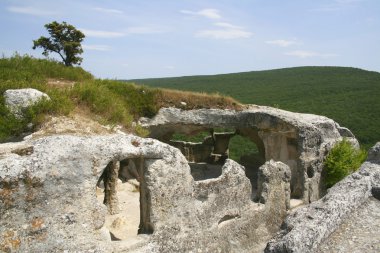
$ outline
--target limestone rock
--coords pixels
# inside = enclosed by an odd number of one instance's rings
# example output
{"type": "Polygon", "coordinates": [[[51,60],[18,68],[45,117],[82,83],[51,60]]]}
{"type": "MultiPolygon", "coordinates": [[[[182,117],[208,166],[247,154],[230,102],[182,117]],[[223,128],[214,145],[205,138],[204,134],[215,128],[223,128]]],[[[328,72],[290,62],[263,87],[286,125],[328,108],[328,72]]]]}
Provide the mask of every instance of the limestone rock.
{"type": "Polygon", "coordinates": [[[5,91],[4,93],[5,103],[7,107],[11,110],[11,112],[20,117],[22,116],[22,110],[36,103],[42,99],[44,98],[49,100],[50,98],[48,95],[35,89],[29,88],[25,88],[27,89],[10,89],[5,91]]]}
{"type": "MultiPolygon", "coordinates": [[[[189,164],[178,149],[152,139],[144,139],[130,135],[115,135],[84,137],[64,135],[56,135],[11,145],[0,144],[1,155],[0,161],[0,251],[11,252],[199,252],[262,252],[266,242],[278,230],[282,220],[286,214],[287,190],[290,184],[284,177],[283,164],[277,169],[279,174],[274,173],[277,163],[273,163],[273,180],[266,180],[266,204],[254,203],[251,198],[251,185],[242,166],[231,160],[225,160],[220,177],[197,181],[191,176],[189,164]],[[140,214],[139,234],[125,240],[116,242],[117,237],[111,235],[104,226],[107,209],[96,197],[98,180],[108,167],[117,168],[117,166],[108,166],[130,158],[134,163],[139,174],[140,214]],[[28,152],[18,151],[26,148],[28,152]]],[[[130,224],[129,219],[114,225],[122,229],[124,225],[130,224]]],[[[113,191],[112,196],[117,198],[117,193],[113,191]]],[[[106,183],[104,191],[109,190],[106,183]]]]}
{"type": "Polygon", "coordinates": [[[369,150],[368,155],[368,156],[367,160],[371,162],[380,164],[380,142],[378,142],[369,150]]]}
{"type": "Polygon", "coordinates": [[[187,111],[174,108],[162,108],[153,119],[142,118],[139,123],[151,131],[150,137],[169,143],[171,137],[174,133],[191,134],[216,128],[234,128],[237,134],[247,137],[255,143],[265,161],[273,160],[282,162],[289,166],[291,171],[291,197],[301,199],[306,203],[317,200],[322,196],[324,192],[321,174],[323,167],[323,159],[336,142],[345,137],[357,147],[358,143],[353,134],[346,128],[341,127],[335,122],[327,117],[309,114],[295,113],[264,106],[249,106],[248,109],[240,111],[212,109],[189,110],[187,111]]]}
{"type": "Polygon", "coordinates": [[[338,228],[344,219],[350,215],[353,211],[367,201],[370,196],[377,197],[377,191],[380,184],[380,165],[375,163],[365,162],[358,171],[347,177],[329,189],[328,194],[321,199],[297,210],[286,218],[281,230],[268,244],[265,250],[266,253],[295,252],[303,253],[314,252],[323,241],[330,236],[330,234],[338,228]]]}
{"type": "MultiPolygon", "coordinates": [[[[267,203],[272,196],[269,197],[268,186],[277,184],[277,187],[280,187],[280,192],[284,192],[286,194],[283,198],[285,201],[286,210],[290,208],[290,187],[289,189],[290,184],[291,172],[289,166],[281,162],[275,162],[271,160],[262,165],[259,169],[258,178],[258,187],[257,198],[260,203],[267,203]],[[272,182],[276,182],[275,184],[272,182]]],[[[275,190],[272,187],[271,191],[275,190]]]]}

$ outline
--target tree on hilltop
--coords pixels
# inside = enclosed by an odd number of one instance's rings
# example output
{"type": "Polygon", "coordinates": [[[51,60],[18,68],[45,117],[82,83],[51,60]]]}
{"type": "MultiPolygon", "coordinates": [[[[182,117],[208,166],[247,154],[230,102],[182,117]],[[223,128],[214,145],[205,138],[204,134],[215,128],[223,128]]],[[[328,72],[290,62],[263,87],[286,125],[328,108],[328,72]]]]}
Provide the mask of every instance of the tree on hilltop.
{"type": "Polygon", "coordinates": [[[40,47],[44,50],[42,54],[47,57],[51,51],[59,54],[63,61],[66,66],[71,66],[74,64],[80,65],[83,59],[77,55],[83,54],[83,50],[81,44],[85,36],[82,32],[78,30],[73,26],[65,22],[59,23],[53,20],[53,22],[46,24],[45,27],[48,31],[50,35],[48,38],[43,36],[36,40],[33,40],[33,49],[40,47]]]}

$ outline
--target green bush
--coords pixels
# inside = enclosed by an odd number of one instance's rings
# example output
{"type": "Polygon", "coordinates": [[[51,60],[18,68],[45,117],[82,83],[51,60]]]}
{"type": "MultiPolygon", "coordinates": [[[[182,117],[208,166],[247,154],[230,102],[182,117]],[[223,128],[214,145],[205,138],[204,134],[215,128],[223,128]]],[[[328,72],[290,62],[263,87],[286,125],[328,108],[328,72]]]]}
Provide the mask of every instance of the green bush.
{"type": "Polygon", "coordinates": [[[23,110],[22,113],[23,117],[17,117],[12,113],[9,110],[4,104],[3,98],[0,99],[0,143],[10,140],[15,137],[19,137],[22,133],[27,132],[34,129],[28,128],[29,123],[33,123],[33,127],[38,127],[45,119],[45,115],[51,115],[56,114],[65,115],[69,113],[73,107],[73,104],[69,102],[62,96],[57,96],[50,94],[52,100],[43,99],[37,103],[23,110]]]}
{"type": "Polygon", "coordinates": [[[27,124],[23,124],[22,120],[16,118],[5,106],[1,106],[1,102],[0,105],[0,143],[9,139],[13,136],[18,135],[23,132],[23,131],[27,124]]]}
{"type": "Polygon", "coordinates": [[[325,175],[325,184],[327,188],[332,187],[336,183],[341,180],[348,175],[356,171],[365,160],[367,155],[366,151],[362,149],[355,149],[349,141],[345,139],[335,144],[329,153],[324,163],[325,175]]]}

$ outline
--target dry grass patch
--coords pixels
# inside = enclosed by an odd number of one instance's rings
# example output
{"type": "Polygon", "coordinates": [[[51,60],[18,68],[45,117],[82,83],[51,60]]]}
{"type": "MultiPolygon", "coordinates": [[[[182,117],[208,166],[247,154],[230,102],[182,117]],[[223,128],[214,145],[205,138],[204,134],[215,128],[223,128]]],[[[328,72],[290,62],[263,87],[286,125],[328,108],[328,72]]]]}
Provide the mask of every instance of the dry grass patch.
{"type": "Polygon", "coordinates": [[[103,135],[109,134],[113,133],[112,129],[104,126],[100,124],[100,123],[93,119],[92,115],[87,115],[81,112],[76,108],[70,115],[66,116],[51,116],[47,118],[47,120],[40,125],[38,130],[31,135],[33,139],[42,137],[47,136],[61,134],[70,134],[80,136],[103,135]]]}
{"type": "Polygon", "coordinates": [[[64,79],[63,78],[59,79],[48,78],[47,80],[47,84],[49,87],[65,89],[68,88],[70,89],[74,87],[75,82],[73,81],[68,80],[64,79]]]}
{"type": "Polygon", "coordinates": [[[230,97],[217,94],[211,94],[191,92],[184,91],[180,91],[168,89],[158,89],[155,94],[155,103],[157,108],[168,107],[174,107],[183,109],[187,110],[196,109],[212,109],[225,109],[242,110],[243,106],[236,100],[230,97]]]}

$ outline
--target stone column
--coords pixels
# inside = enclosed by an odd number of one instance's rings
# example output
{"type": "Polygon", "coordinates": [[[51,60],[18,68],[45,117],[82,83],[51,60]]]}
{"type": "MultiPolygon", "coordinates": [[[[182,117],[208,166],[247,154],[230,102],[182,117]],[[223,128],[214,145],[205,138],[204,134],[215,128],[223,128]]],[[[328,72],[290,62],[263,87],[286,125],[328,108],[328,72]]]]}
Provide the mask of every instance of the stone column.
{"type": "Polygon", "coordinates": [[[110,214],[117,214],[119,211],[117,192],[118,173],[119,171],[120,165],[119,161],[114,161],[110,162],[107,166],[105,170],[104,177],[104,185],[105,191],[104,202],[103,202],[107,207],[110,214]]]}
{"type": "Polygon", "coordinates": [[[138,173],[140,177],[140,222],[138,232],[138,234],[149,234],[153,233],[153,227],[150,221],[150,215],[151,205],[150,198],[151,198],[149,190],[147,186],[147,184],[145,176],[145,165],[144,158],[140,157],[141,158],[136,159],[136,164],[138,173]]]}

